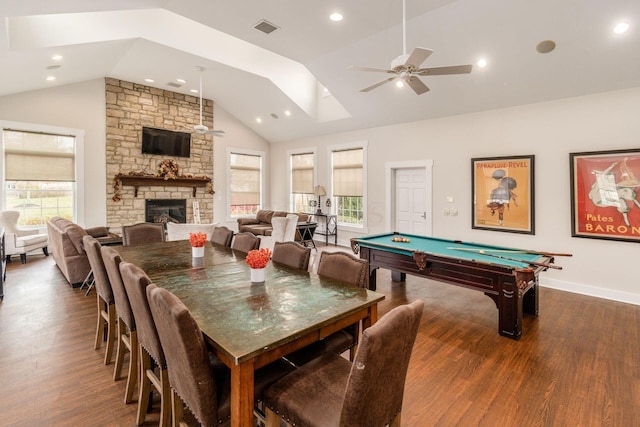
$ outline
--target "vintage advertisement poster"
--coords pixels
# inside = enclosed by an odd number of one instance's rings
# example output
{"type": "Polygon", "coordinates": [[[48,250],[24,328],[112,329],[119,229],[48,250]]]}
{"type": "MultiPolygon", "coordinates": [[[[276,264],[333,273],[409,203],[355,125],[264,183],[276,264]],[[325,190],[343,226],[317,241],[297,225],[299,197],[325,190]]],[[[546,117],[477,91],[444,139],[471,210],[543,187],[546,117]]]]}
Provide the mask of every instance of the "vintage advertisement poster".
{"type": "Polygon", "coordinates": [[[534,155],[522,156],[472,159],[472,212],[472,228],[521,233],[534,234],[534,155]]]}
{"type": "Polygon", "coordinates": [[[632,241],[640,242],[640,201],[638,201],[638,192],[640,188],[640,149],[636,150],[623,150],[570,154],[571,168],[572,212],[572,236],[632,241]]]}

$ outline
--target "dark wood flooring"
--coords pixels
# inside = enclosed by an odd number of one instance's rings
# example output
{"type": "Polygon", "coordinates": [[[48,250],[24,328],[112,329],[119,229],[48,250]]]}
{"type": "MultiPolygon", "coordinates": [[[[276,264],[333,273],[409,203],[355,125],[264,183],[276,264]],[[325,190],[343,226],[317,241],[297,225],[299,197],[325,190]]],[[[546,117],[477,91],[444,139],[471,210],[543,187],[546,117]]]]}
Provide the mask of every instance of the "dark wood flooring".
{"type": "MultiPolygon", "coordinates": [[[[479,292],[410,276],[405,283],[391,283],[388,271],[379,271],[378,290],[387,296],[378,308],[380,317],[395,306],[421,298],[426,303],[407,378],[402,417],[403,426],[604,426],[627,427],[640,426],[640,307],[586,296],[542,288],[540,296],[540,315],[537,319],[525,318],[522,338],[517,342],[497,334],[497,311],[493,302],[479,292]]],[[[0,305],[0,426],[134,426],[136,404],[123,404],[125,380],[112,381],[113,365],[102,365],[103,350],[93,351],[95,324],[95,294],[85,298],[84,291],[70,288],[50,257],[33,255],[24,266],[17,260],[8,265],[5,299],[0,305]]],[[[145,425],[157,425],[158,413],[153,411],[145,425]]]]}

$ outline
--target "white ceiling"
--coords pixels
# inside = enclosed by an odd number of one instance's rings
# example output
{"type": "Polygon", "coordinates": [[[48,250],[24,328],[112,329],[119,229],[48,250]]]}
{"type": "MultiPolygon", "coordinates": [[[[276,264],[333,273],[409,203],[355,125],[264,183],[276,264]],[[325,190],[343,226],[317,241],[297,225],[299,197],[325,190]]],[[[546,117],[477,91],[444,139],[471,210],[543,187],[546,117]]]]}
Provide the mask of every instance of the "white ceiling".
{"type": "Polygon", "coordinates": [[[422,66],[431,67],[474,63],[472,74],[421,78],[432,90],[418,97],[408,88],[399,89],[390,83],[365,94],[358,91],[388,76],[384,74],[345,70],[351,64],[387,69],[391,60],[402,53],[402,0],[297,1],[269,0],[56,0],[0,0],[0,34],[0,96],[104,77],[110,77],[185,93],[198,86],[198,66],[204,66],[204,95],[271,142],[532,103],[599,92],[640,86],[640,0],[407,0],[407,51],[417,46],[435,50],[422,66]],[[536,53],[537,42],[553,39],[558,48],[546,55],[536,53]],[[252,27],[264,19],[280,27],[268,36],[252,27]],[[632,26],[624,35],[612,34],[613,25],[622,19],[632,26]],[[57,70],[47,70],[53,53],[65,56],[57,70]],[[334,98],[324,98],[316,94],[315,81],[329,90],[334,98]],[[336,9],[344,15],[344,21],[335,24],[327,18],[336,9]],[[345,109],[347,118],[331,120],[337,106],[345,109]],[[166,85],[180,77],[189,82],[178,89],[166,85]],[[483,70],[474,65],[480,57],[486,57],[490,64],[483,70]],[[55,82],[44,81],[47,75],[56,75],[55,82]],[[147,77],[155,78],[155,83],[145,83],[147,77]]]}

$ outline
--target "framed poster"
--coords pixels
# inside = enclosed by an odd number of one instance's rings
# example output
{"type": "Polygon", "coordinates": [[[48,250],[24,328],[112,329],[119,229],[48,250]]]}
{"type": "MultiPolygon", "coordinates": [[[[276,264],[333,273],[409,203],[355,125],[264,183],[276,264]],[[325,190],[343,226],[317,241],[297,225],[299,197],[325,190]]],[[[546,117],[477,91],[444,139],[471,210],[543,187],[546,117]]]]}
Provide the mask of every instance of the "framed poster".
{"type": "Polygon", "coordinates": [[[472,159],[472,228],[528,234],[535,234],[534,229],[534,155],[523,156],[480,158],[472,159]]]}
{"type": "Polygon", "coordinates": [[[640,149],[574,153],[570,153],[572,236],[605,239],[640,242],[640,202],[637,197],[640,186],[640,149]]]}

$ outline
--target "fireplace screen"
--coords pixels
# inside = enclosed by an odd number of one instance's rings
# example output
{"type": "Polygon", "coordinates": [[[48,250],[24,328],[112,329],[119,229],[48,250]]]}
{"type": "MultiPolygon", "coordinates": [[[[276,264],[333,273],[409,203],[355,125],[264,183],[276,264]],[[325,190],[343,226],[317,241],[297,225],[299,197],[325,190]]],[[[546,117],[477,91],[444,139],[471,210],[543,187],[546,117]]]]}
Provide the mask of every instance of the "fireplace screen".
{"type": "Polygon", "coordinates": [[[186,223],[186,199],[147,199],[145,202],[145,222],[160,223],[166,224],[167,222],[186,223]]]}

